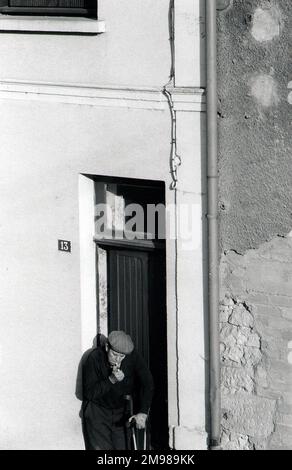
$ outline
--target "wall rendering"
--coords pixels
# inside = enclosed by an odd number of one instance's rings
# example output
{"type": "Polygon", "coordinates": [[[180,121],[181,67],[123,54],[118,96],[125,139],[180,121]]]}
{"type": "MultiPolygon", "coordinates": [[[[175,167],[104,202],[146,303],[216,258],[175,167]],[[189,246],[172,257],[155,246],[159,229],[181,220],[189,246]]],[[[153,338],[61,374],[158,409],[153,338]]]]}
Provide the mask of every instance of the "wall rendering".
{"type": "Polygon", "coordinates": [[[291,308],[292,304],[291,237],[292,168],[291,161],[291,105],[288,96],[291,79],[291,29],[292,9],[290,1],[234,0],[228,8],[218,13],[218,81],[219,91],[218,114],[219,137],[221,257],[221,310],[220,314],[222,377],[222,444],[224,449],[291,449],[292,439],[292,372],[291,357],[292,325],[291,308]]]}

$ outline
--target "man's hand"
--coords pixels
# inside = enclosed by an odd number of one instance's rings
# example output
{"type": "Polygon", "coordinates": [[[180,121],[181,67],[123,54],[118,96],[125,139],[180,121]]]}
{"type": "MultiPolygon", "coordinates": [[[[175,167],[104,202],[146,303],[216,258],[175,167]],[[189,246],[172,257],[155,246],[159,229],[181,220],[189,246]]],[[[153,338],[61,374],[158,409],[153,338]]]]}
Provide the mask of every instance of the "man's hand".
{"type": "Polygon", "coordinates": [[[146,425],[147,414],[143,413],[139,413],[135,415],[133,415],[130,419],[129,417],[129,422],[132,422],[130,421],[135,420],[136,421],[136,425],[137,429],[144,429],[146,425]]]}
{"type": "Polygon", "coordinates": [[[112,383],[121,382],[124,378],[125,376],[122,370],[115,366],[114,366],[112,370],[112,373],[109,377],[112,383]]]}

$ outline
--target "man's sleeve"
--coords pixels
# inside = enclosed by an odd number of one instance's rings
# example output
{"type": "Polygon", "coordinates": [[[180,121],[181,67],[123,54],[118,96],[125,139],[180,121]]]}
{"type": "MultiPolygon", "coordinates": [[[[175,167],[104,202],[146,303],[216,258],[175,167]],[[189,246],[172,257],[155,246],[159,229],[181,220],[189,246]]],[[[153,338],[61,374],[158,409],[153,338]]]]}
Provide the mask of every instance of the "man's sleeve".
{"type": "Polygon", "coordinates": [[[140,403],[140,407],[139,412],[143,413],[148,414],[151,404],[154,389],[154,385],[152,375],[145,362],[143,358],[136,351],[135,358],[135,372],[139,383],[140,391],[139,389],[140,403]]]}
{"type": "Polygon", "coordinates": [[[82,376],[83,382],[83,399],[95,402],[99,398],[106,394],[106,393],[110,391],[113,385],[110,381],[108,377],[104,378],[101,373],[98,362],[98,354],[93,353],[89,355],[83,366],[82,376]]]}

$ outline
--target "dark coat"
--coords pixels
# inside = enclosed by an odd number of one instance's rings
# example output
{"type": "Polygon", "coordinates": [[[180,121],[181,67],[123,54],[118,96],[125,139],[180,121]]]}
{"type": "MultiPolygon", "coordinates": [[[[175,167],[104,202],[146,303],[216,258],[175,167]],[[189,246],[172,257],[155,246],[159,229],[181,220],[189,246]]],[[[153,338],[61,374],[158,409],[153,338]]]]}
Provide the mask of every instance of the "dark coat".
{"type": "Polygon", "coordinates": [[[151,403],[153,392],[153,381],[152,376],[145,362],[138,352],[134,351],[125,357],[121,364],[121,369],[125,375],[123,381],[113,384],[109,379],[112,370],[108,362],[107,354],[104,348],[99,347],[91,351],[83,366],[83,400],[85,406],[89,402],[112,410],[124,408],[125,404],[125,396],[130,394],[137,398],[136,412],[148,413],[151,403]]]}

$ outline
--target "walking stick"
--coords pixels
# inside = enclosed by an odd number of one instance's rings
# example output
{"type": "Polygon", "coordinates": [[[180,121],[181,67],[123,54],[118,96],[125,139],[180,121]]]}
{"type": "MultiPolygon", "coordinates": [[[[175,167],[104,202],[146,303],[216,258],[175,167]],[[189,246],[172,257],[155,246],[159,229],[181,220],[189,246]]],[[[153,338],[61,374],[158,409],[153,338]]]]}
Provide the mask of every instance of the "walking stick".
{"type": "Polygon", "coordinates": [[[136,433],[135,435],[135,423],[133,423],[135,422],[131,423],[132,436],[133,440],[134,450],[137,450],[136,433]]]}
{"type": "MultiPolygon", "coordinates": [[[[131,434],[133,441],[134,450],[137,450],[137,444],[135,432],[134,426],[135,428],[135,424],[132,420],[132,422],[130,422],[127,420],[126,426],[131,429],[131,434]]],[[[125,400],[127,400],[129,409],[129,417],[133,416],[133,400],[131,395],[125,395],[125,400]]]]}
{"type": "MultiPolygon", "coordinates": [[[[131,428],[131,435],[133,440],[133,444],[134,450],[137,450],[137,442],[135,429],[136,425],[135,420],[134,418],[130,423],[128,420],[126,426],[131,428]]],[[[125,400],[127,400],[129,405],[129,411],[130,417],[132,417],[134,412],[133,409],[133,400],[131,395],[125,395],[125,400]]],[[[147,422],[146,422],[144,430],[144,435],[143,444],[144,450],[147,450],[147,422]]]]}
{"type": "MultiPolygon", "coordinates": [[[[137,445],[136,432],[135,430],[136,426],[135,419],[133,419],[130,424],[132,432],[132,436],[133,440],[134,450],[137,450],[137,445]]],[[[143,430],[144,434],[143,443],[143,450],[147,450],[147,424],[145,424],[145,428],[143,430]]]]}

